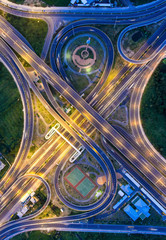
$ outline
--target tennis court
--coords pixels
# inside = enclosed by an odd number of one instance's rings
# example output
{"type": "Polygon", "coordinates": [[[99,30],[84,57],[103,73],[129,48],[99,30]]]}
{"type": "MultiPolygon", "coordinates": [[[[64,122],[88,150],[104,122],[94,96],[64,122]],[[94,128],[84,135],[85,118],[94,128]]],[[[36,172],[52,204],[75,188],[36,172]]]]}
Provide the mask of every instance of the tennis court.
{"type": "Polygon", "coordinates": [[[83,198],[87,197],[90,193],[96,189],[97,185],[90,179],[88,175],[81,170],[80,167],[77,166],[70,172],[65,176],[65,180],[80,194],[83,198]]]}
{"type": "Polygon", "coordinates": [[[72,186],[76,186],[85,176],[84,172],[83,174],[82,171],[77,167],[76,167],[65,177],[72,186]]]}
{"type": "Polygon", "coordinates": [[[89,195],[90,192],[94,189],[96,185],[88,178],[87,177],[77,186],[76,190],[77,189],[83,197],[87,197],[85,196],[89,195]]]}

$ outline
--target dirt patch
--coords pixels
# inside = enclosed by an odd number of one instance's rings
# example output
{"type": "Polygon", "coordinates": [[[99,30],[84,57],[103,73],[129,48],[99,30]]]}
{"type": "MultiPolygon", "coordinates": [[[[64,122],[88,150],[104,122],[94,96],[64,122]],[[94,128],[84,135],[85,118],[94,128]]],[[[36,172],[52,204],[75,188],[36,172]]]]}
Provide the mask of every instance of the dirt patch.
{"type": "Polygon", "coordinates": [[[33,6],[42,6],[43,3],[44,5],[44,2],[39,0],[25,0],[24,3],[24,5],[33,6]]]}
{"type": "Polygon", "coordinates": [[[106,183],[106,176],[101,176],[97,178],[97,183],[100,185],[104,185],[102,184],[106,183]]]}
{"type": "Polygon", "coordinates": [[[116,175],[117,179],[121,179],[123,177],[120,173],[116,173],[116,175]]]}

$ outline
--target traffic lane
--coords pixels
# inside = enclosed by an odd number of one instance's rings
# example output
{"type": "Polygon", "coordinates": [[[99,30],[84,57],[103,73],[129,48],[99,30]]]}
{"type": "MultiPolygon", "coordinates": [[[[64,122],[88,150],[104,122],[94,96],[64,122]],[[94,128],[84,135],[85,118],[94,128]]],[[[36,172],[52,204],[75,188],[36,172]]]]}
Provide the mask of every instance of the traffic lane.
{"type": "MultiPolygon", "coordinates": [[[[134,59],[138,59],[147,48],[155,41],[156,41],[156,37],[158,40],[158,36],[160,36],[163,32],[165,29],[166,25],[166,21],[164,21],[154,34],[150,37],[144,45],[135,53],[133,57],[134,59]]],[[[97,102],[101,101],[103,97],[105,97],[108,91],[113,88],[114,84],[125,74],[130,67],[129,68],[129,64],[126,64],[126,65],[110,83],[105,89],[104,87],[104,89],[99,95],[94,98],[95,100],[96,98],[97,102]]],[[[94,105],[94,101],[93,99],[93,103],[94,105]]]]}
{"type": "MultiPolygon", "coordinates": [[[[113,172],[111,172],[112,176],[114,174],[115,177],[114,178],[116,181],[116,175],[114,173],[114,169],[111,168],[113,168],[112,165],[109,160],[103,152],[102,154],[101,148],[100,150],[98,146],[95,146],[95,147],[98,151],[100,155],[104,158],[105,161],[109,162],[109,165],[111,169],[109,169],[113,172]]],[[[100,164],[104,166],[103,163],[103,162],[100,158],[89,146],[85,144],[85,142],[81,139],[82,140],[82,144],[85,145],[86,149],[89,150],[89,151],[92,155],[93,156],[99,161],[103,164],[100,164]]],[[[49,112],[57,119],[57,114],[55,117],[55,113],[53,111],[49,112]]],[[[65,124],[61,121],[63,121],[60,117],[60,119],[57,120],[59,121],[61,125],[65,124]]],[[[112,196],[109,200],[109,205],[111,200],[112,201],[114,195],[112,193],[111,197],[112,196]]],[[[66,130],[68,128],[70,132],[71,130],[68,125],[65,125],[66,130]]],[[[112,192],[116,192],[113,190],[116,189],[116,185],[111,187],[113,187],[113,188],[112,192]]],[[[74,135],[76,139],[77,137],[77,135],[74,131],[74,135]]],[[[32,88],[35,92],[34,87],[34,86],[32,86],[32,88]]],[[[40,99],[43,104],[45,103],[40,99]]],[[[38,97],[40,97],[39,94],[38,97]]],[[[65,114],[64,111],[63,114],[65,114]]],[[[109,195],[110,194],[106,195],[109,196],[109,195]]],[[[114,180],[113,183],[115,182],[114,180]]],[[[59,109],[58,110],[59,112],[59,109]]],[[[58,116],[59,118],[59,115],[58,116]]],[[[66,116],[65,117],[66,119],[66,116]]],[[[110,187],[109,188],[110,190],[110,187]]],[[[60,194],[59,195],[60,197],[60,194]]]]}
{"type": "MultiPolygon", "coordinates": [[[[103,112],[107,106],[108,104],[109,106],[109,100],[111,99],[113,102],[113,98],[117,93],[118,91],[118,94],[123,86],[124,89],[125,85],[123,84],[129,83],[130,78],[134,78],[132,76],[139,68],[140,67],[135,67],[122,81],[118,86],[119,87],[116,87],[115,91],[113,91],[107,98],[107,95],[105,95],[103,101],[102,99],[94,106],[96,107],[97,105],[97,111],[100,107],[101,109],[101,105],[103,106],[102,109],[103,112]]],[[[147,52],[150,56],[156,48],[157,49],[160,45],[165,40],[166,34],[163,34],[162,38],[161,36],[159,40],[160,41],[155,42],[154,46],[153,44],[153,49],[149,49],[151,50],[147,52]]],[[[162,33],[164,28],[166,25],[166,20],[162,25],[160,29],[160,33],[162,33]]],[[[141,49],[142,52],[146,50],[147,48],[147,46],[142,48],[141,49]]],[[[156,40],[156,33],[151,40],[152,42],[155,38],[156,40]]],[[[138,55],[137,53],[137,56],[140,55],[140,51],[138,55]]],[[[159,32],[157,31],[158,32],[157,35],[158,37],[159,32]]],[[[134,79],[133,80],[134,82],[134,79]]]]}
{"type": "Polygon", "coordinates": [[[98,207],[99,205],[103,204],[104,201],[109,195],[116,185],[116,176],[115,172],[111,172],[111,180],[109,176],[110,172],[108,171],[110,167],[111,168],[112,168],[112,164],[110,163],[108,164],[107,162],[108,168],[107,170],[106,166],[104,162],[99,162],[100,165],[105,172],[105,175],[107,179],[107,183],[108,187],[106,187],[106,189],[103,195],[100,200],[93,204],[91,204],[87,206],[79,206],[70,202],[64,197],[63,196],[60,191],[59,186],[59,177],[61,170],[65,163],[65,161],[68,159],[63,159],[59,165],[56,171],[54,180],[55,182],[55,189],[58,196],[63,203],[65,203],[65,205],[73,209],[80,211],[88,211],[98,207]],[[112,185],[111,189],[109,183],[110,181],[112,185]]]}
{"type": "MultiPolygon", "coordinates": [[[[46,143],[43,147],[38,150],[41,150],[37,152],[33,158],[34,161],[26,164],[26,166],[21,170],[20,175],[22,175],[26,173],[28,171],[29,173],[34,171],[35,172],[41,165],[41,160],[43,164],[47,159],[58,146],[62,144],[62,142],[60,138],[57,137],[59,136],[55,134],[50,141],[46,142],[46,143]],[[50,147],[50,145],[51,141],[52,143],[50,147]],[[37,158],[37,162],[36,160],[37,158]]],[[[2,203],[2,207],[7,205],[7,201],[12,198],[12,187],[1,197],[2,203]]],[[[13,179],[15,181],[17,179],[15,176],[15,180],[13,179]]]]}
{"type": "MultiPolygon", "coordinates": [[[[123,147],[123,154],[128,157],[129,156],[130,158],[130,153],[128,154],[127,148],[128,150],[129,148],[131,152],[132,149],[132,152],[133,152],[136,157],[136,154],[138,159],[138,156],[140,160],[144,161],[143,157],[140,154],[133,150],[131,146],[132,145],[129,145],[126,141],[125,144],[125,150],[123,147]]],[[[155,168],[153,171],[153,175],[152,173],[151,178],[152,181],[156,180],[157,182],[157,178],[156,177],[161,175],[156,170],[155,168]],[[154,174],[155,172],[155,176],[154,174]]],[[[140,162],[138,161],[136,162],[135,160],[135,165],[136,163],[139,168],[140,168],[140,162]]],[[[114,138],[115,136],[117,140],[119,136],[116,132],[116,135],[114,131],[114,138]]],[[[101,131],[103,130],[101,128],[99,124],[98,126],[98,130],[101,131]]],[[[68,98],[69,102],[70,101],[72,100],[70,100],[69,99],[71,99],[71,94],[68,98]]],[[[150,173],[148,172],[146,172],[148,177],[150,176],[150,173]]],[[[162,189],[164,188],[160,186],[162,189]]],[[[73,102],[72,104],[74,105],[73,102]]],[[[164,178],[163,180],[165,181],[164,178]]]]}
{"type": "MultiPolygon", "coordinates": [[[[14,206],[19,202],[21,201],[22,196],[24,196],[30,189],[35,188],[35,180],[31,180],[29,184],[29,181],[25,181],[25,186],[21,184],[23,183],[21,182],[19,183],[16,189],[17,191],[16,190],[15,192],[13,188],[12,191],[8,196],[8,207],[3,210],[0,214],[0,222],[2,223],[10,208],[11,210],[13,205],[14,206]],[[17,195],[18,191],[18,189],[22,192],[17,195]],[[13,198],[15,196],[16,194],[16,197],[14,199],[13,198]],[[10,201],[12,199],[13,199],[14,200],[10,201]],[[13,193],[14,191],[14,194],[13,193]]],[[[60,160],[61,155],[64,155],[65,150],[66,151],[68,145],[69,144],[65,143],[64,144],[54,155],[48,163],[44,164],[44,166],[40,169],[44,162],[46,162],[42,160],[44,159],[40,159],[40,160],[37,164],[35,171],[35,174],[39,174],[39,175],[43,173],[43,170],[48,169],[50,165],[51,166],[53,160],[55,164],[60,160]]],[[[48,158],[50,155],[47,156],[47,157],[48,158]]],[[[43,176],[44,178],[44,173],[43,176]]],[[[12,212],[11,214],[13,214],[12,212]]]]}
{"type": "MultiPolygon", "coordinates": [[[[22,138],[19,150],[14,162],[12,166],[9,170],[5,176],[6,177],[1,180],[0,187],[4,187],[7,177],[11,176],[11,174],[13,174],[14,169],[22,157],[24,160],[27,155],[32,140],[33,132],[33,115],[32,102],[30,92],[26,82],[23,77],[19,71],[18,72],[19,75],[21,80],[19,80],[17,75],[14,70],[13,72],[13,68],[6,60],[6,63],[16,80],[18,80],[17,86],[21,91],[21,97],[23,105],[24,113],[24,125],[22,138]],[[29,127],[30,125],[30,129],[29,131],[29,127]]],[[[0,42],[0,46],[2,47],[3,51],[7,57],[9,57],[8,53],[5,50],[3,42],[0,42]]],[[[14,63],[12,62],[11,62],[12,64],[14,63]]],[[[16,70],[18,70],[17,67],[16,70]]]]}
{"type": "MultiPolygon", "coordinates": [[[[65,97],[67,96],[69,102],[73,104],[71,105],[75,105],[76,109],[79,106],[79,111],[84,112],[85,107],[86,105],[86,110],[88,118],[89,113],[92,113],[90,114],[93,118],[94,123],[95,121],[95,125],[97,122],[98,128],[99,130],[103,132],[103,130],[102,128],[100,129],[98,124],[101,124],[103,125],[101,126],[108,125],[106,121],[105,123],[104,120],[99,117],[96,112],[95,115],[93,109],[89,108],[91,107],[85,104],[87,103],[83,102],[83,99],[79,99],[80,98],[76,93],[69,88],[69,86],[66,86],[66,83],[60,80],[60,79],[57,75],[56,78],[55,76],[52,70],[51,70],[46,66],[45,66],[51,78],[52,77],[54,76],[58,81],[57,83],[57,80],[54,84],[52,81],[52,79],[48,79],[48,76],[47,78],[54,87],[63,95],[64,90],[65,88],[65,97]],[[78,101],[80,102],[76,102],[75,99],[78,99],[80,100],[78,101]],[[100,122],[99,120],[101,120],[101,123],[100,122]],[[55,86],[56,83],[56,88],[55,86]],[[83,106],[84,108],[81,107],[83,106]],[[72,96],[71,94],[72,92],[72,96]],[[75,102],[75,104],[73,103],[75,102]],[[76,106],[77,104],[78,106],[76,106]],[[92,114],[93,112],[93,116],[92,114]],[[74,99],[74,102],[73,101],[74,99]]],[[[37,68],[39,72],[40,70],[40,68],[38,68],[37,62],[36,62],[38,58],[36,55],[35,66],[35,68],[37,64],[37,68]]],[[[105,132],[106,139],[109,136],[107,132],[109,131],[107,130],[105,132]]],[[[163,187],[161,187],[159,183],[158,183],[160,190],[164,191],[163,187]]],[[[126,157],[131,157],[130,154],[126,157]]],[[[31,53],[33,57],[33,55],[35,54],[31,53]]],[[[110,126],[107,128],[108,130],[110,127],[110,126]]],[[[120,149],[123,150],[124,153],[124,149],[120,149]]],[[[40,58],[39,61],[40,63],[40,58]]],[[[125,151],[126,153],[126,148],[125,151]]],[[[17,49],[19,49],[18,47],[17,49]]],[[[44,66],[44,63],[43,64],[44,66]]],[[[42,75],[42,72],[41,73],[42,75]]]]}
{"type": "MultiPolygon", "coordinates": [[[[108,36],[98,29],[93,27],[82,26],[80,27],[74,28],[66,33],[60,38],[57,35],[55,38],[52,44],[50,55],[52,69],[56,72],[61,74],[64,79],[68,79],[62,65],[60,57],[62,48],[64,43],[64,41],[73,35],[73,30],[75,34],[87,31],[90,32],[94,32],[98,35],[104,40],[107,51],[110,54],[107,54],[107,59],[105,68],[103,72],[101,80],[98,83],[89,95],[87,96],[86,101],[89,102],[91,101],[93,95],[98,92],[103,85],[107,78],[112,66],[113,60],[113,55],[114,57],[113,50],[113,46],[110,39],[107,37],[108,36]],[[57,68],[56,64],[58,58],[58,66],[57,68]],[[56,62],[55,60],[56,58],[56,62]]],[[[72,87],[71,83],[69,83],[72,87]]]]}
{"type": "MultiPolygon", "coordinates": [[[[131,63],[138,64],[142,64],[147,62],[153,59],[159,51],[160,49],[160,48],[155,51],[157,52],[155,52],[149,57],[143,60],[135,60],[128,57],[126,55],[123,50],[122,45],[122,39],[125,34],[129,31],[136,28],[141,27],[145,25],[147,26],[152,24],[153,22],[154,24],[153,20],[150,20],[146,22],[146,25],[144,22],[142,23],[135,24],[131,26],[126,27],[120,34],[118,38],[117,45],[118,51],[121,57],[125,60],[131,63]]],[[[161,17],[161,20],[160,18],[155,22],[165,19],[161,17]]],[[[166,17],[166,14],[165,15],[166,17]]],[[[164,44],[165,46],[165,43],[164,44]]]]}
{"type": "Polygon", "coordinates": [[[135,58],[133,59],[138,59],[139,56],[140,58],[140,56],[145,50],[146,48],[147,50],[148,46],[150,46],[154,41],[158,40],[158,38],[163,32],[164,30],[165,32],[166,24],[166,20],[164,20],[164,21],[159,27],[153,34],[150,38],[148,38],[146,42],[136,53],[133,57],[135,58]]]}
{"type": "MultiPolygon", "coordinates": [[[[144,88],[147,83],[149,79],[150,78],[146,78],[145,81],[140,81],[136,86],[136,87],[139,91],[139,95],[138,96],[138,91],[133,90],[133,93],[131,97],[134,104],[135,104],[135,108],[131,108],[130,106],[130,117],[131,127],[134,135],[138,142],[139,139],[139,143],[144,150],[145,151],[148,149],[152,154],[149,155],[150,160],[154,155],[155,161],[156,162],[159,164],[163,164],[162,171],[164,170],[165,172],[165,159],[153,148],[149,142],[149,141],[147,142],[145,134],[143,133],[143,129],[140,120],[140,104],[143,92],[142,89],[144,89],[144,88]],[[135,122],[138,124],[133,124],[135,122]]],[[[153,65],[152,71],[154,69],[155,69],[153,65]]],[[[159,61],[157,63],[160,61],[160,58],[159,61]]]]}
{"type": "Polygon", "coordinates": [[[23,226],[19,225],[16,229],[10,229],[7,233],[6,231],[6,236],[2,236],[2,240],[7,239],[9,238],[7,237],[12,237],[21,233],[31,231],[40,230],[40,231],[44,229],[47,230],[65,231],[80,232],[91,232],[112,233],[118,233],[139,234],[149,234],[162,235],[166,235],[166,231],[165,227],[140,225],[133,226],[129,225],[119,225],[101,224],[97,224],[77,223],[57,223],[51,222],[53,223],[47,223],[46,221],[42,223],[37,224],[33,219],[33,223],[30,221],[26,223],[27,224],[23,226]]]}
{"type": "MultiPolygon", "coordinates": [[[[43,15],[56,15],[60,14],[60,15],[64,14],[65,15],[74,13],[75,15],[79,14],[80,15],[85,15],[85,14],[92,17],[95,15],[96,16],[101,16],[101,10],[95,7],[93,8],[89,11],[89,8],[76,8],[72,7],[68,8],[60,7],[56,7],[53,11],[53,8],[35,8],[35,13],[33,13],[34,10],[29,8],[28,6],[19,5],[8,2],[7,7],[3,5],[3,1],[1,1],[1,7],[5,8],[7,12],[10,11],[19,13],[21,16],[25,15],[30,17],[31,16],[37,16],[38,14],[43,15]],[[23,9],[25,9],[29,12],[23,12],[23,9]],[[43,14],[43,9],[45,12],[45,14],[43,14]],[[9,6],[11,7],[9,9],[8,5],[9,6]],[[53,13],[49,13],[49,11],[51,12],[53,13]],[[16,8],[16,10],[13,9],[16,8]],[[20,12],[21,9],[21,14],[20,12]],[[89,15],[87,14],[90,13],[89,15]]],[[[118,13],[122,15],[124,14],[126,16],[127,14],[127,18],[131,16],[132,15],[132,13],[135,18],[140,15],[143,16],[143,14],[148,15],[157,11],[161,9],[165,6],[165,1],[160,0],[156,3],[151,3],[146,5],[146,9],[144,5],[141,5],[134,8],[102,8],[103,14],[116,14],[118,13]]],[[[135,19],[132,20],[135,21],[135,19]]]]}
{"type": "Polygon", "coordinates": [[[115,109],[125,100],[129,93],[129,89],[127,89],[123,91],[116,100],[112,103],[110,103],[110,104],[104,112],[105,113],[102,113],[103,118],[107,119],[110,115],[111,114],[112,114],[115,109]]]}
{"type": "Polygon", "coordinates": [[[127,76],[123,78],[123,79],[118,85],[115,89],[105,95],[105,98],[100,100],[100,104],[97,103],[95,106],[96,110],[98,111],[101,106],[102,105],[103,105],[102,110],[101,109],[100,114],[104,112],[107,108],[108,104],[109,106],[111,101],[112,103],[120,93],[124,90],[129,87],[129,84],[133,84],[132,83],[135,79],[135,77],[139,78],[138,77],[141,73],[142,72],[141,67],[135,67],[127,76]]]}
{"type": "Polygon", "coordinates": [[[104,141],[104,146],[109,154],[121,164],[132,176],[134,176],[143,187],[154,196],[155,200],[156,198],[164,208],[165,207],[165,203],[166,201],[164,196],[160,194],[156,191],[155,192],[155,187],[156,186],[152,187],[150,182],[145,180],[144,175],[139,171],[130,163],[124,158],[115,150],[112,150],[112,148],[107,141],[105,143],[104,141]]]}

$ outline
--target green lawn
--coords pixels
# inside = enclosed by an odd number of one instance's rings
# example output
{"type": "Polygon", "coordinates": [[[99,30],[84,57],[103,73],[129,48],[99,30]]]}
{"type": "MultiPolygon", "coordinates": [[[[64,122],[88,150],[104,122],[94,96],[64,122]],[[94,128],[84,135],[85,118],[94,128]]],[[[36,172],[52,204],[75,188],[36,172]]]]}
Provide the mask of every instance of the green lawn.
{"type": "MultiPolygon", "coordinates": [[[[47,5],[50,6],[68,6],[70,2],[70,0],[44,0],[42,1],[46,4],[40,4],[43,6],[47,5]]],[[[24,0],[8,0],[10,1],[17,4],[23,4],[24,2],[24,0]]]]}
{"type": "Polygon", "coordinates": [[[120,239],[127,240],[166,240],[166,236],[153,235],[149,235],[129,234],[131,235],[123,234],[117,234],[99,233],[88,233],[62,232],[54,233],[56,232],[51,233],[48,235],[35,231],[36,232],[31,232],[27,234],[27,236],[24,234],[18,235],[11,239],[14,240],[58,240],[80,240],[78,239],[86,240],[90,240],[88,239],[95,240],[122,240],[120,239]]]}
{"type": "Polygon", "coordinates": [[[44,2],[49,6],[68,6],[70,2],[70,0],[43,0],[43,2],[44,2]]]}
{"type": "Polygon", "coordinates": [[[44,234],[38,231],[33,231],[35,232],[31,232],[26,234],[21,234],[11,239],[14,240],[28,240],[26,239],[31,240],[52,240],[54,239],[50,236],[46,234],[44,234]]]}
{"type": "Polygon", "coordinates": [[[150,141],[159,152],[165,157],[166,157],[166,147],[165,143],[166,139],[166,65],[162,62],[155,71],[148,84],[145,90],[142,101],[141,106],[141,117],[144,129],[146,134],[150,141]]]}
{"type": "Polygon", "coordinates": [[[7,14],[5,13],[4,15],[7,21],[13,25],[27,40],[31,45],[35,52],[40,56],[44,43],[44,42],[48,29],[47,23],[44,21],[39,19],[35,19],[23,18],[11,15],[12,14],[7,14]]]}
{"type": "Polygon", "coordinates": [[[23,4],[24,2],[24,0],[9,0],[12,2],[18,4],[23,4]]]}
{"type": "Polygon", "coordinates": [[[11,164],[14,159],[17,153],[19,147],[23,129],[23,119],[22,104],[18,90],[16,85],[13,79],[10,74],[2,64],[1,62],[0,64],[0,151],[8,160],[11,164]]]}
{"type": "Polygon", "coordinates": [[[155,1],[153,0],[132,0],[130,1],[134,4],[132,5],[137,5],[135,6],[145,4],[155,1]]]}

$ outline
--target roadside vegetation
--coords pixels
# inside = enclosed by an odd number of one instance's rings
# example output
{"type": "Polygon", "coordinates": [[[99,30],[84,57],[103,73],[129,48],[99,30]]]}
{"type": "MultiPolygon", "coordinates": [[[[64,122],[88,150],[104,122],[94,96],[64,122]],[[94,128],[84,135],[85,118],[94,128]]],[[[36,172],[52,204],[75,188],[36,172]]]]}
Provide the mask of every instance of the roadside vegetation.
{"type": "Polygon", "coordinates": [[[33,104],[34,110],[34,130],[32,144],[30,148],[30,150],[28,154],[28,158],[31,158],[34,153],[45,143],[45,140],[43,136],[40,135],[46,134],[46,133],[52,124],[53,124],[53,127],[56,123],[56,121],[55,121],[53,116],[49,113],[39,100],[33,93],[32,95],[33,104]]]}
{"type": "Polygon", "coordinates": [[[157,68],[154,73],[149,82],[146,88],[142,99],[141,108],[141,117],[143,126],[145,133],[149,139],[150,141],[159,152],[165,157],[166,157],[166,148],[165,144],[166,136],[166,86],[166,66],[164,62],[164,60],[157,68]]]}
{"type": "Polygon", "coordinates": [[[31,45],[34,50],[36,53],[36,54],[40,56],[44,43],[44,42],[48,29],[47,23],[45,21],[38,19],[32,19],[19,17],[11,15],[12,14],[5,13],[1,11],[0,14],[14,27],[24,36],[31,45]]]}
{"type": "Polygon", "coordinates": [[[23,4],[24,2],[24,0],[8,0],[11,2],[18,4],[23,4]]]}
{"type": "Polygon", "coordinates": [[[166,240],[166,236],[152,235],[130,234],[132,235],[124,234],[118,234],[100,233],[101,232],[93,233],[89,233],[83,232],[85,233],[73,232],[51,232],[47,234],[36,231],[32,232],[30,232],[18,235],[11,239],[14,240],[37,240],[35,239],[42,240],[80,240],[78,239],[86,240],[90,240],[88,239],[95,240],[111,240],[109,239],[118,240],[122,240],[120,239],[127,240],[166,240]]]}
{"type": "Polygon", "coordinates": [[[125,52],[125,54],[129,56],[129,57],[133,57],[134,53],[136,53],[140,48],[147,40],[148,39],[153,35],[163,22],[164,21],[161,21],[147,26],[143,26],[138,28],[133,29],[127,32],[124,36],[122,40],[122,46],[125,52]]]}
{"type": "Polygon", "coordinates": [[[12,77],[2,63],[0,63],[0,151],[6,158],[10,163],[12,163],[17,153],[19,148],[22,135],[23,127],[23,113],[22,108],[23,108],[19,92],[18,91],[17,87],[12,77]]]}
{"type": "Polygon", "coordinates": [[[46,3],[46,5],[51,6],[68,6],[70,2],[70,0],[44,0],[42,1],[46,3]]]}
{"type": "MultiPolygon", "coordinates": [[[[96,35],[94,33],[89,35],[88,36],[86,33],[76,34],[73,39],[73,36],[69,38],[67,42],[64,45],[61,54],[61,60],[66,74],[68,78],[71,82],[75,89],[79,92],[83,91],[85,89],[89,86],[92,86],[93,89],[94,87],[98,81],[99,77],[100,74],[97,73],[97,69],[98,71],[99,67],[102,72],[104,67],[101,67],[101,62],[103,58],[104,60],[104,50],[102,49],[105,48],[103,40],[99,38],[99,36],[96,37],[100,40],[95,39],[96,35]],[[75,49],[80,46],[86,44],[86,42],[89,36],[91,37],[90,48],[91,46],[94,50],[96,54],[96,60],[94,64],[90,67],[86,69],[83,68],[81,69],[77,66],[74,64],[72,56],[75,49]],[[66,54],[67,57],[64,57],[64,53],[66,49],[67,53],[66,54]],[[92,82],[89,84],[88,78],[92,82]],[[102,45],[98,42],[101,41],[102,45]],[[98,77],[95,76],[98,74],[98,77]],[[103,44],[103,48],[102,47],[103,44]]],[[[89,58],[93,58],[93,52],[90,50],[88,50],[89,54],[89,58]]],[[[83,49],[77,50],[76,56],[78,54],[81,58],[81,53],[83,49]]]]}
{"type": "Polygon", "coordinates": [[[130,1],[134,4],[133,5],[137,6],[138,5],[146,4],[154,1],[155,0],[132,0],[130,1]]]}
{"type": "MultiPolygon", "coordinates": [[[[70,0],[45,0],[41,1],[41,3],[39,3],[36,5],[35,0],[33,5],[36,6],[39,6],[39,4],[44,7],[47,6],[68,6],[70,2],[70,0]]],[[[18,4],[24,4],[25,0],[8,0],[11,2],[18,4]]],[[[30,5],[28,4],[26,3],[26,5],[30,5]]]]}
{"type": "Polygon", "coordinates": [[[111,41],[112,41],[114,52],[114,59],[111,71],[105,83],[102,88],[104,89],[104,88],[107,84],[111,82],[118,73],[125,65],[127,62],[123,59],[121,58],[119,52],[118,54],[117,45],[117,40],[120,33],[125,27],[128,27],[124,25],[95,25],[95,27],[99,28],[101,30],[106,34],[107,34],[111,41]]]}

